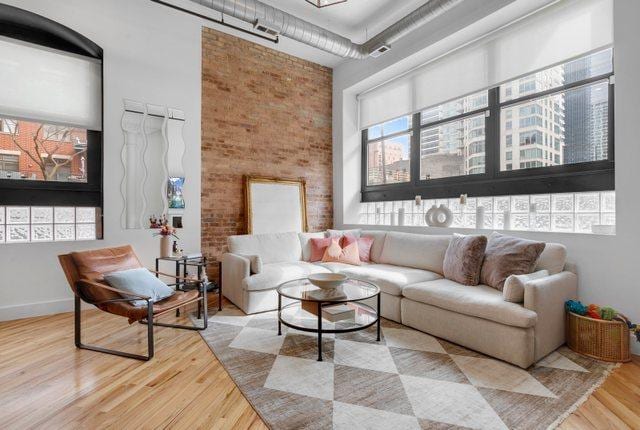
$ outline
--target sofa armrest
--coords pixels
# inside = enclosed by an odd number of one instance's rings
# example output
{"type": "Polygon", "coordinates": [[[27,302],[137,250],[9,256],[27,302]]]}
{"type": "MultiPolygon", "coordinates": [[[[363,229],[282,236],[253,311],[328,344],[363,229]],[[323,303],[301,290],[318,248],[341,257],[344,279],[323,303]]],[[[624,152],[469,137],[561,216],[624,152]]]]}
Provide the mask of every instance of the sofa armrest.
{"type": "Polygon", "coordinates": [[[251,276],[250,269],[250,260],[243,256],[231,253],[224,253],[221,260],[222,266],[222,294],[238,307],[242,308],[244,301],[243,280],[251,276]]]}
{"type": "Polygon", "coordinates": [[[565,271],[551,276],[529,281],[525,285],[524,307],[536,312],[538,316],[537,323],[535,327],[535,359],[538,360],[553,351],[565,342],[565,309],[564,305],[567,300],[576,299],[577,295],[578,279],[575,273],[565,271]]]}

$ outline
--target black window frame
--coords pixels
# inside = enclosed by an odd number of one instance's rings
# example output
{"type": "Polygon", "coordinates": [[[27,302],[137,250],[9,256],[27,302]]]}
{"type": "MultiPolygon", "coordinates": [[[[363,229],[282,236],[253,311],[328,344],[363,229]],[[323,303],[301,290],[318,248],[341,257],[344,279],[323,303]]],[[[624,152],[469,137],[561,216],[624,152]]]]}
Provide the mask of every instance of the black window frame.
{"type": "MultiPolygon", "coordinates": [[[[0,205],[49,206],[99,207],[99,213],[103,213],[103,131],[87,130],[87,151],[86,155],[87,183],[0,179],[0,205]]],[[[104,75],[103,50],[95,43],[71,29],[44,17],[16,7],[0,4],[0,36],[23,41],[99,60],[102,85],[101,102],[103,106],[101,124],[103,130],[104,120],[104,75]]],[[[102,219],[96,221],[102,225],[102,219]]],[[[98,235],[98,240],[103,237],[98,235]]]]}
{"type": "MultiPolygon", "coordinates": [[[[504,101],[500,101],[500,85],[487,89],[488,99],[488,107],[479,109],[430,123],[421,124],[421,112],[413,113],[412,118],[410,157],[410,182],[379,185],[367,185],[367,165],[366,152],[368,141],[367,129],[362,130],[361,141],[363,152],[361,178],[361,202],[411,200],[419,194],[424,199],[454,198],[462,194],[466,194],[471,197],[485,197],[507,195],[536,194],[599,191],[615,190],[614,99],[615,85],[613,77],[616,71],[609,72],[536,93],[504,101]],[[500,171],[501,122],[501,110],[529,101],[565,92],[572,89],[593,85],[600,82],[608,82],[608,151],[606,160],[593,161],[562,165],[500,171]],[[485,173],[425,180],[420,180],[420,134],[422,130],[451,122],[463,120],[480,114],[485,114],[485,173]]],[[[464,95],[453,100],[467,97],[464,95]]]]}

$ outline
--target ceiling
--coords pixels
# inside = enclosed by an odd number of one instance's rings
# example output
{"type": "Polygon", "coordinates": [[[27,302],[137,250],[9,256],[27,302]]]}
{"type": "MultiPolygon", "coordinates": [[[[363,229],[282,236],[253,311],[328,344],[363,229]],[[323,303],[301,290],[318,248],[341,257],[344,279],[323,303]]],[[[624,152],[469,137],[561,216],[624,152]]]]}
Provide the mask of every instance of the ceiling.
{"type": "Polygon", "coordinates": [[[280,9],[302,19],[325,28],[350,39],[358,44],[365,41],[428,1],[426,0],[347,0],[346,2],[318,9],[304,0],[260,0],[263,2],[280,9]]]}

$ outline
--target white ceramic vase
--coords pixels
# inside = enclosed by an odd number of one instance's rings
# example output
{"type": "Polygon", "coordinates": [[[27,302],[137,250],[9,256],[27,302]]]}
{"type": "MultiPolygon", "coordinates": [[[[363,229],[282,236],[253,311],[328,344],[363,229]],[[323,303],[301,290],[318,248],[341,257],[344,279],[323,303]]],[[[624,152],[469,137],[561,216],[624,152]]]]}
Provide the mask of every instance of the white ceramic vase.
{"type": "Polygon", "coordinates": [[[425,221],[429,226],[438,227],[448,227],[452,224],[453,220],[453,214],[449,208],[442,204],[439,207],[434,205],[429,209],[425,215],[425,221]]]}

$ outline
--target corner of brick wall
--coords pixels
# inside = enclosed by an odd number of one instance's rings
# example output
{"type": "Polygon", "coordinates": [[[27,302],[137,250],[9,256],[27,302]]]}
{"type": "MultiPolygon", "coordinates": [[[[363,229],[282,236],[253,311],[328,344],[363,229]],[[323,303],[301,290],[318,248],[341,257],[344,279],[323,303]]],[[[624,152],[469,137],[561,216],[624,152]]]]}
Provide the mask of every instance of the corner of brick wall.
{"type": "MultiPolygon", "coordinates": [[[[308,224],[310,232],[332,227],[332,69],[211,29],[204,28],[202,35],[202,196],[202,244],[202,251],[208,258],[219,258],[226,250],[227,236],[245,233],[243,175],[259,175],[286,178],[302,178],[306,179],[308,224]]],[[[218,276],[214,270],[209,276],[218,276]]]]}

